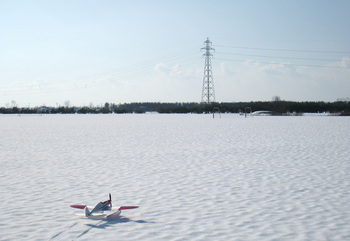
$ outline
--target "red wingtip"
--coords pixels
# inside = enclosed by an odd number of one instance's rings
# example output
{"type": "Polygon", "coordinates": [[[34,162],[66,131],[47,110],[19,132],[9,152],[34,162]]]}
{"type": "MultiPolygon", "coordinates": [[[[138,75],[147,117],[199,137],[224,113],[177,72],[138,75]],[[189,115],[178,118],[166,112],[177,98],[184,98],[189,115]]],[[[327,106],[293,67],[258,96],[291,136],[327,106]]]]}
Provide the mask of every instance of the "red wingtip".
{"type": "Polygon", "coordinates": [[[70,205],[70,207],[74,208],[83,209],[87,206],[85,205],[70,205]]]}
{"type": "Polygon", "coordinates": [[[138,206],[122,206],[118,209],[120,210],[133,209],[140,207],[138,206]]]}

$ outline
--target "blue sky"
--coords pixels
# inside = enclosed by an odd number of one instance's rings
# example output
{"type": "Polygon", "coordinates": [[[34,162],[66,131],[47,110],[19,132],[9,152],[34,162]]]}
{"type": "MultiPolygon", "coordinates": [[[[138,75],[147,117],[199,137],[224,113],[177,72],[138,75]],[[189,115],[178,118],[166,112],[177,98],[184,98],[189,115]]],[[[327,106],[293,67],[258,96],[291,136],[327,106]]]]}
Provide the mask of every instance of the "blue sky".
{"type": "Polygon", "coordinates": [[[201,98],[204,62],[200,49],[208,36],[215,51],[212,62],[216,101],[221,102],[256,101],[270,101],[274,95],[284,100],[301,101],[335,101],[339,98],[350,97],[350,14],[350,1],[345,0],[329,1],[315,0],[301,1],[297,0],[237,1],[97,1],[86,0],[62,1],[0,0],[0,106],[10,106],[13,99],[19,106],[62,105],[68,100],[74,105],[98,105],[106,103],[153,102],[199,102],[201,98]]]}

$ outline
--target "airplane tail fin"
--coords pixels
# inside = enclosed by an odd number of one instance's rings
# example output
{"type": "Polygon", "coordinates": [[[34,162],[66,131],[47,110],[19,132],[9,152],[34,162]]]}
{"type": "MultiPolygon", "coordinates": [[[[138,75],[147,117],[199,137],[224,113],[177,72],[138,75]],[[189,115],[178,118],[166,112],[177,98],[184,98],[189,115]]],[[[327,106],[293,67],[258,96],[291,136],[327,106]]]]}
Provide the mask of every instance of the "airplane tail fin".
{"type": "Polygon", "coordinates": [[[87,207],[84,208],[85,217],[88,217],[91,213],[87,207]]]}
{"type": "Polygon", "coordinates": [[[112,204],[111,193],[109,193],[109,205],[112,206],[112,204]]]}

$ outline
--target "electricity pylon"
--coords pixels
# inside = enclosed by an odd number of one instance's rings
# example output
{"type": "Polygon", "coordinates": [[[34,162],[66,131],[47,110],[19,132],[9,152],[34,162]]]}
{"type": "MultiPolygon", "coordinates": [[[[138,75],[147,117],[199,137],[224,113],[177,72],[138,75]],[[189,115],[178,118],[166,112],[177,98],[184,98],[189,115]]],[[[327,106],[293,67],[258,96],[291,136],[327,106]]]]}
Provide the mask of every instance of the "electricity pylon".
{"type": "Polygon", "coordinates": [[[202,55],[206,57],[205,58],[204,75],[203,78],[202,95],[201,102],[204,103],[209,104],[213,102],[215,102],[215,95],[213,77],[212,72],[211,61],[211,57],[213,56],[210,51],[215,51],[215,49],[211,47],[212,42],[211,42],[208,37],[207,39],[204,43],[205,45],[206,46],[201,48],[201,50],[205,50],[205,53],[202,55]]]}

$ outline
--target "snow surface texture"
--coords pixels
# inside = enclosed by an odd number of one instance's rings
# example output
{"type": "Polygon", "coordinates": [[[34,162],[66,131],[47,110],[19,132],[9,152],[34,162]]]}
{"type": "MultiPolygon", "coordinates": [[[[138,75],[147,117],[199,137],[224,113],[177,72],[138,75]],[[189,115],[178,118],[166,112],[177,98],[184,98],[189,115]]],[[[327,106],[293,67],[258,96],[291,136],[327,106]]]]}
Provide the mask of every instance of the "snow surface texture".
{"type": "Polygon", "coordinates": [[[307,116],[297,117],[254,117],[246,118],[236,115],[223,115],[214,119],[209,115],[165,115],[151,114],[131,115],[0,115],[0,201],[2,210],[0,216],[0,240],[233,240],[350,240],[350,117],[307,116]],[[138,209],[122,211],[122,218],[100,219],[87,219],[75,214],[83,214],[83,210],[70,209],[69,204],[83,204],[94,205],[100,201],[107,200],[111,191],[114,205],[140,205],[138,209]]]}

